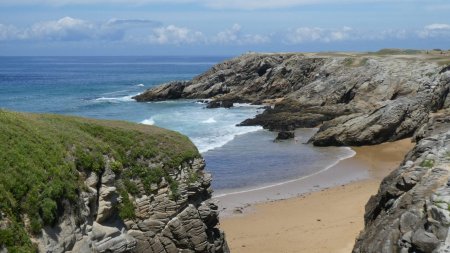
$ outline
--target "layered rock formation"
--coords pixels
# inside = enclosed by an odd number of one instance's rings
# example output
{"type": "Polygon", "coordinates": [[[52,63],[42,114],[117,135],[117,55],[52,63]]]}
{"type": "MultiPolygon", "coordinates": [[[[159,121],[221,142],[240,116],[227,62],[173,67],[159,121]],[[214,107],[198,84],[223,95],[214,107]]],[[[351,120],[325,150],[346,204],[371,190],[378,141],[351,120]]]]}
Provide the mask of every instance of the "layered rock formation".
{"type": "Polygon", "coordinates": [[[418,142],[414,149],[408,154],[401,166],[384,179],[377,195],[372,197],[366,205],[365,222],[365,228],[358,237],[353,252],[357,253],[394,252],[450,252],[450,126],[450,111],[444,111],[431,117],[426,129],[422,129],[421,133],[416,137],[418,142]]]}
{"type": "Polygon", "coordinates": [[[447,68],[436,63],[417,57],[385,57],[370,55],[336,56],[293,54],[248,54],[219,64],[190,81],[172,82],[147,91],[135,97],[136,101],[150,101],[183,98],[212,98],[215,105],[219,101],[229,106],[229,102],[248,102],[258,104],[269,101],[277,101],[274,108],[270,108],[255,118],[244,121],[241,125],[261,125],[268,129],[278,131],[292,130],[299,127],[320,127],[320,131],[310,140],[316,145],[324,146],[333,145],[364,145],[396,140],[413,135],[418,128],[426,123],[428,114],[442,107],[448,93],[450,82],[447,68]]]}
{"type": "Polygon", "coordinates": [[[211,176],[204,171],[205,164],[194,145],[186,137],[174,132],[154,127],[123,122],[101,121],[52,115],[41,115],[14,113],[0,110],[0,170],[0,252],[86,252],[123,252],[188,253],[200,252],[223,253],[229,252],[223,232],[218,229],[218,208],[211,198],[211,176]]]}
{"type": "Polygon", "coordinates": [[[180,183],[177,190],[179,195],[175,200],[169,184],[164,180],[158,184],[153,185],[155,193],[148,195],[144,189],[143,182],[136,180],[138,191],[134,196],[129,197],[134,207],[135,217],[128,219],[120,219],[119,210],[114,207],[124,201],[116,186],[118,176],[107,166],[103,174],[99,176],[95,173],[90,173],[87,177],[85,183],[89,190],[81,193],[80,213],[66,213],[56,226],[44,228],[42,234],[34,239],[38,246],[40,252],[151,252],[159,253],[180,252],[228,252],[223,232],[215,227],[218,223],[218,208],[215,203],[209,200],[211,193],[210,185],[211,177],[203,171],[205,165],[202,159],[198,158],[184,162],[170,177],[180,183]],[[199,176],[195,180],[191,178],[194,174],[199,176]]]}

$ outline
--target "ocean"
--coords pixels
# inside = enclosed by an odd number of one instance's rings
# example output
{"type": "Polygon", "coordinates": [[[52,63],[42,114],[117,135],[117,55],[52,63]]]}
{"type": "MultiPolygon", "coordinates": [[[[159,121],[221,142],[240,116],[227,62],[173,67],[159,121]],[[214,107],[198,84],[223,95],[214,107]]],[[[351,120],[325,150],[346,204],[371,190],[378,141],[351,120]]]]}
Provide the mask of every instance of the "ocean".
{"type": "Polygon", "coordinates": [[[283,142],[273,142],[276,134],[257,127],[239,127],[235,125],[263,111],[259,106],[239,104],[230,109],[205,109],[205,105],[194,100],[185,100],[142,103],[135,102],[131,97],[156,85],[173,80],[188,80],[205,71],[215,64],[229,58],[224,56],[197,57],[0,57],[0,108],[16,111],[73,115],[102,119],[123,120],[168,128],[185,134],[194,142],[207,162],[207,169],[213,176],[213,187],[219,193],[266,187],[309,175],[328,168],[337,161],[353,155],[353,151],[347,148],[319,148],[305,143],[315,130],[311,129],[297,130],[297,139],[283,142]]]}

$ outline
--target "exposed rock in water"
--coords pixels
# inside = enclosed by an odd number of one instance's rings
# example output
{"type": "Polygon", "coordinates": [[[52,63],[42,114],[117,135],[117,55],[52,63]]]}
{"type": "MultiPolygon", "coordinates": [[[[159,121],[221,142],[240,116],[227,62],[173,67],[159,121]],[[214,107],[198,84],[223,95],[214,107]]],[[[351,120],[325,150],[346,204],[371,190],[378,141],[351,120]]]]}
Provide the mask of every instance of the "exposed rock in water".
{"type": "Polygon", "coordinates": [[[218,207],[211,199],[211,176],[204,171],[205,164],[194,145],[186,137],[174,132],[154,127],[122,122],[94,120],[63,116],[14,113],[0,110],[0,124],[2,128],[0,139],[0,167],[4,173],[0,176],[0,251],[19,252],[32,252],[37,249],[41,252],[106,252],[110,253],[129,252],[229,252],[223,231],[217,229],[218,219],[218,207]]]}
{"type": "Polygon", "coordinates": [[[212,101],[208,103],[207,108],[211,109],[214,108],[218,108],[222,107],[225,108],[229,108],[233,107],[233,102],[231,101],[212,101]]]}
{"type": "Polygon", "coordinates": [[[267,129],[275,131],[286,131],[301,127],[321,127],[310,141],[315,145],[323,146],[336,145],[357,145],[376,144],[412,136],[427,120],[428,114],[441,108],[445,103],[450,84],[449,71],[436,63],[419,58],[383,57],[366,55],[354,56],[337,56],[293,54],[247,54],[216,65],[206,72],[187,82],[171,83],[149,90],[135,98],[139,101],[147,101],[180,98],[212,98],[211,107],[221,106],[222,101],[245,102],[260,104],[267,100],[278,101],[274,108],[269,109],[252,119],[246,120],[239,125],[260,125],[267,129]]]}
{"type": "Polygon", "coordinates": [[[185,87],[191,84],[190,82],[186,81],[175,81],[171,82],[166,84],[167,85],[157,87],[151,92],[146,92],[137,96],[133,97],[136,101],[142,102],[147,101],[155,101],[171,99],[178,99],[183,97],[183,91],[185,87]]]}
{"type": "Polygon", "coordinates": [[[295,133],[292,131],[282,131],[280,132],[279,132],[276,138],[276,140],[282,140],[293,139],[295,137],[295,133]]]}

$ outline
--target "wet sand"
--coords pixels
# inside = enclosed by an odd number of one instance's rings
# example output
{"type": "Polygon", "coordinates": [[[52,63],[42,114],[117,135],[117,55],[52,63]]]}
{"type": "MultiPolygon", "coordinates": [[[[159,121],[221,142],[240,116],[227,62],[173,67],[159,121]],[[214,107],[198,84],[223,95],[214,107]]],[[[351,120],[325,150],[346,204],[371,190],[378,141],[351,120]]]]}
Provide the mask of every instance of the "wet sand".
{"type": "Polygon", "coordinates": [[[364,207],[370,196],[377,192],[381,180],[399,165],[408,151],[414,146],[409,139],[380,145],[352,148],[357,153],[353,157],[340,161],[336,165],[325,171],[305,179],[257,191],[225,196],[216,199],[220,201],[220,206],[224,208],[220,226],[225,231],[230,248],[233,253],[246,252],[250,253],[275,252],[351,252],[355,238],[363,227],[364,207]]]}

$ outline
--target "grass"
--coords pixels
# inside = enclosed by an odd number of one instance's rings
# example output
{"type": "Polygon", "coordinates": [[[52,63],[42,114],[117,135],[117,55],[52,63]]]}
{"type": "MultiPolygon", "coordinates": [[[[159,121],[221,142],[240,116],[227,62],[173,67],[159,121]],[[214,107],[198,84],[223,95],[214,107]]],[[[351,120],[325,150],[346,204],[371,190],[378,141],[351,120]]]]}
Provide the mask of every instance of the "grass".
{"type": "Polygon", "coordinates": [[[151,126],[147,126],[119,121],[104,121],[57,115],[19,113],[0,110],[0,213],[0,224],[9,224],[0,230],[0,244],[8,248],[9,252],[34,252],[35,248],[28,237],[28,233],[39,233],[43,226],[55,224],[63,211],[62,200],[68,200],[75,205],[84,186],[80,174],[89,172],[102,173],[107,165],[123,179],[123,186],[120,193],[124,202],[119,208],[122,218],[133,218],[134,207],[127,194],[137,194],[137,188],[132,179],[140,178],[147,190],[151,190],[151,184],[159,182],[172,171],[185,161],[199,156],[197,149],[186,137],[178,133],[151,126]],[[149,168],[149,160],[162,165],[157,168],[149,168]],[[22,218],[25,214],[30,219],[29,224],[24,224],[22,218]]]}
{"type": "Polygon", "coordinates": [[[420,165],[422,167],[428,168],[432,168],[434,166],[435,162],[435,161],[430,159],[426,159],[422,161],[420,165]]]}
{"type": "Polygon", "coordinates": [[[422,50],[406,49],[402,49],[388,48],[386,49],[382,49],[378,51],[369,53],[371,54],[378,55],[400,55],[398,54],[404,55],[402,54],[411,55],[420,54],[424,52],[422,50]]]}
{"type": "Polygon", "coordinates": [[[189,172],[188,183],[190,184],[194,184],[192,183],[198,182],[199,178],[200,178],[197,172],[191,171],[189,172]]]}
{"type": "Polygon", "coordinates": [[[358,67],[365,66],[367,63],[369,59],[365,57],[355,57],[351,58],[346,58],[344,61],[344,65],[348,67],[358,67]]]}

